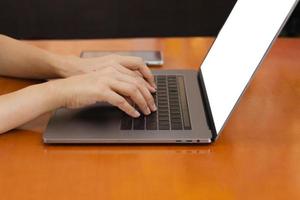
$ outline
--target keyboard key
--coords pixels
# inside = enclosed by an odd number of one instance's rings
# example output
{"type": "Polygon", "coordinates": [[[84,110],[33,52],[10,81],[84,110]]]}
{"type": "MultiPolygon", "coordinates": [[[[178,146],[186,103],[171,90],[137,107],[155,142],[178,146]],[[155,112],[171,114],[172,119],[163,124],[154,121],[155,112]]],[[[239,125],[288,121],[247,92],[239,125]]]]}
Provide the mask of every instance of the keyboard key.
{"type": "Polygon", "coordinates": [[[171,129],[174,130],[182,130],[182,124],[176,124],[172,123],[171,129]]]}
{"type": "Polygon", "coordinates": [[[169,119],[169,115],[163,115],[165,116],[159,115],[158,116],[159,121],[169,121],[170,117],[169,119]]]}
{"type": "Polygon", "coordinates": [[[131,130],[132,128],[132,118],[128,115],[125,113],[124,113],[121,120],[121,130],[131,130]]]}
{"type": "Polygon", "coordinates": [[[159,125],[159,129],[162,130],[169,130],[170,129],[169,125],[159,125]]]}
{"type": "Polygon", "coordinates": [[[144,115],[141,114],[141,116],[137,118],[134,118],[133,123],[133,129],[136,130],[144,130],[145,128],[145,119],[144,115]]]}
{"type": "Polygon", "coordinates": [[[149,130],[157,130],[157,112],[154,112],[152,113],[146,117],[146,129],[149,130]]]}

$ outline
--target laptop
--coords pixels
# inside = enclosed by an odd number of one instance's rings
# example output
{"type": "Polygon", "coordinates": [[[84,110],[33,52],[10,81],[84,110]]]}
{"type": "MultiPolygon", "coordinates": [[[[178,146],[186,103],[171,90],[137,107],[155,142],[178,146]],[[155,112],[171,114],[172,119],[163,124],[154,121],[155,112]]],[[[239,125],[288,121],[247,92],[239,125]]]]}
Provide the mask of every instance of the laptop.
{"type": "Polygon", "coordinates": [[[297,4],[299,0],[238,0],[203,62],[199,71],[185,70],[157,70],[153,71],[158,88],[154,98],[157,104],[158,110],[150,115],[137,118],[132,118],[116,108],[106,103],[99,103],[79,109],[58,109],[51,118],[43,137],[44,143],[179,143],[183,144],[190,143],[212,143],[217,139],[257,68],[260,64],[297,4]]]}

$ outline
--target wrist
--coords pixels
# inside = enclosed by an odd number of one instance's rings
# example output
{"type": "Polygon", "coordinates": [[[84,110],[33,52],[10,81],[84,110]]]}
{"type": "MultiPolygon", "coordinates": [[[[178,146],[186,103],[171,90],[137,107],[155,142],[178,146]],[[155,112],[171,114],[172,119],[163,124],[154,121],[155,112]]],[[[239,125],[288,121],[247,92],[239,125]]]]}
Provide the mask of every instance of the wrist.
{"type": "Polygon", "coordinates": [[[30,87],[32,87],[38,90],[39,90],[40,96],[44,96],[45,97],[44,102],[45,100],[45,104],[48,110],[53,110],[65,106],[65,94],[61,91],[61,87],[59,86],[60,80],[54,80],[56,81],[51,81],[40,84],[34,85],[30,87]]]}
{"type": "Polygon", "coordinates": [[[65,61],[64,56],[59,55],[55,54],[49,54],[48,57],[48,62],[50,65],[54,73],[56,78],[61,78],[66,77],[65,75],[68,68],[69,63],[65,61]]]}
{"type": "Polygon", "coordinates": [[[54,70],[56,75],[60,78],[64,78],[79,74],[83,73],[82,72],[78,64],[79,62],[80,64],[80,58],[75,56],[69,55],[53,55],[52,64],[54,70]]]}

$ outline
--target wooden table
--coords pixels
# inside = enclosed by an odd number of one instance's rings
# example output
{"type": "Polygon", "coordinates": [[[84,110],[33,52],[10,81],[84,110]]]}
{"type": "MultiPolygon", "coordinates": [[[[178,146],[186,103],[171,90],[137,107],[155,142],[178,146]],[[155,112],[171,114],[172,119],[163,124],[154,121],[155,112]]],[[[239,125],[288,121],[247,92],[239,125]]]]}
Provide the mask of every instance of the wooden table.
{"type": "MultiPolygon", "coordinates": [[[[300,39],[279,39],[256,75],[218,141],[212,145],[196,146],[146,146],[142,145],[136,146],[83,145],[77,146],[49,146],[42,143],[42,133],[47,121],[47,115],[25,126],[34,131],[15,130],[0,136],[0,199],[6,200],[17,199],[70,199],[74,200],[93,199],[186,199],[190,200],[197,199],[300,199],[300,62],[300,39]]],[[[165,69],[178,68],[197,69],[204,58],[214,38],[168,38],[164,39],[90,40],[58,41],[27,41],[30,43],[53,52],[78,55],[83,50],[162,50],[165,56],[165,69]]],[[[0,78],[0,94],[7,93],[37,82],[31,81],[0,78]]]]}

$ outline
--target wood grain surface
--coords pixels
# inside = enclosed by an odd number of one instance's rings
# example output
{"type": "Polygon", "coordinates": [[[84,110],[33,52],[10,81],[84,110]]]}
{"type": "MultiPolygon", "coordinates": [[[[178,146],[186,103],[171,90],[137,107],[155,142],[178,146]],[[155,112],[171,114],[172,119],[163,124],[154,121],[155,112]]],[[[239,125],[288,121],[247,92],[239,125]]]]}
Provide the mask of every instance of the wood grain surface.
{"type": "MultiPolygon", "coordinates": [[[[211,199],[300,199],[300,53],[300,39],[278,39],[267,58],[261,66],[217,142],[211,145],[193,146],[159,145],[75,145],[57,145],[51,146],[42,144],[42,133],[46,126],[50,114],[45,115],[23,126],[24,130],[14,130],[0,136],[0,199],[6,200],[61,199],[81,200],[86,199],[129,199],[133,200],[150,199],[174,199],[178,200],[211,199]]],[[[176,38],[154,39],[145,39],[42,41],[25,41],[29,43],[56,53],[79,55],[82,50],[160,50],[164,52],[165,64],[162,69],[198,69],[212,43],[213,38],[176,38]]],[[[35,81],[6,78],[0,77],[0,94],[5,94],[38,82],[35,81]]]]}

